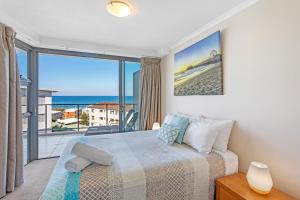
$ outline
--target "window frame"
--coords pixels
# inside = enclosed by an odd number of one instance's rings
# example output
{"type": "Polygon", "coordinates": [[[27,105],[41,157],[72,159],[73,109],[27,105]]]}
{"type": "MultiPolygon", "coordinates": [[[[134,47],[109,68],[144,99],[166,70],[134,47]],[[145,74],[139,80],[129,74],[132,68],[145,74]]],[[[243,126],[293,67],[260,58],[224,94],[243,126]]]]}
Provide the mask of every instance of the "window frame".
{"type": "Polygon", "coordinates": [[[119,131],[124,133],[124,124],[123,119],[125,115],[125,105],[124,107],[125,99],[125,93],[124,88],[125,84],[124,71],[126,61],[137,62],[141,63],[141,59],[136,57],[119,56],[113,55],[95,53],[91,53],[76,51],[55,49],[47,48],[35,47],[28,44],[20,40],[16,39],[15,43],[17,48],[21,49],[27,52],[27,65],[29,66],[28,71],[28,77],[31,81],[31,84],[28,89],[28,110],[31,114],[28,121],[27,146],[27,164],[34,160],[45,159],[38,157],[39,146],[38,137],[38,107],[39,103],[38,96],[38,76],[39,64],[38,62],[40,54],[47,54],[68,56],[92,58],[101,59],[114,60],[118,61],[119,65],[119,106],[120,112],[118,112],[119,116],[119,131]]]}

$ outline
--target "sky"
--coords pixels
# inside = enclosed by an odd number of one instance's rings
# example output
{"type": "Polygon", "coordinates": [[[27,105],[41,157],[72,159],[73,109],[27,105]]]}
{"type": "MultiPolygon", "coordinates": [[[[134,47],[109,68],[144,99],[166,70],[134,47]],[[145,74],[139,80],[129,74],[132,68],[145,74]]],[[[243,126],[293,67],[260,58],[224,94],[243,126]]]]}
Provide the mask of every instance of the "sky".
{"type": "Polygon", "coordinates": [[[22,77],[27,77],[27,66],[26,68],[27,64],[26,65],[27,61],[27,55],[25,51],[18,49],[17,50],[17,60],[19,68],[19,71],[20,75],[24,76],[22,77]]]}
{"type": "MultiPolygon", "coordinates": [[[[78,57],[65,56],[46,54],[39,54],[39,89],[46,89],[58,91],[59,92],[52,94],[59,96],[117,96],[119,92],[119,66],[118,61],[101,59],[78,57]]],[[[133,80],[133,73],[140,69],[140,63],[132,62],[125,62],[125,96],[132,96],[133,80]]],[[[19,66],[20,74],[26,77],[27,72],[26,67],[27,60],[26,57],[26,52],[17,49],[17,55],[19,66]]]]}
{"type": "Polygon", "coordinates": [[[219,54],[221,50],[220,47],[220,32],[217,32],[213,34],[202,40],[183,50],[175,54],[175,71],[177,71],[182,67],[191,64],[195,61],[205,57],[209,56],[212,50],[217,50],[219,54]]]}

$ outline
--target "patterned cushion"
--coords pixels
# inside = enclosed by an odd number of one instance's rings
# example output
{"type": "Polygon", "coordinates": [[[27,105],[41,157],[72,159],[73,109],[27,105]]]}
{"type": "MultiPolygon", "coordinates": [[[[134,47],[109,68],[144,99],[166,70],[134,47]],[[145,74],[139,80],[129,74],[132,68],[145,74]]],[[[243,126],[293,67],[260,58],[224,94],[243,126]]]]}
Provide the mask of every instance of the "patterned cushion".
{"type": "Polygon", "coordinates": [[[174,115],[171,122],[171,125],[175,126],[180,130],[176,139],[176,143],[182,144],[185,132],[189,124],[189,118],[184,117],[176,115],[174,115]]]}
{"type": "Polygon", "coordinates": [[[157,136],[165,143],[168,144],[173,144],[178,135],[180,130],[175,126],[168,124],[164,123],[160,129],[157,136]]]}

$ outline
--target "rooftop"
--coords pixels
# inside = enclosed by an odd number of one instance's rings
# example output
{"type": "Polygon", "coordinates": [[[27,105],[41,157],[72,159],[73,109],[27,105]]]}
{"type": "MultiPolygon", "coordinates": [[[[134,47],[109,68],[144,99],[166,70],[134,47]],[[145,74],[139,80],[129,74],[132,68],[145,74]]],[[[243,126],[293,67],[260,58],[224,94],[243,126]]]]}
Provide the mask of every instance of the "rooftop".
{"type": "MultiPolygon", "coordinates": [[[[112,110],[119,110],[119,103],[105,102],[101,102],[97,103],[93,105],[88,106],[88,108],[95,109],[107,109],[105,108],[112,110]]],[[[133,108],[133,104],[125,104],[125,110],[128,111],[133,108]]]]}

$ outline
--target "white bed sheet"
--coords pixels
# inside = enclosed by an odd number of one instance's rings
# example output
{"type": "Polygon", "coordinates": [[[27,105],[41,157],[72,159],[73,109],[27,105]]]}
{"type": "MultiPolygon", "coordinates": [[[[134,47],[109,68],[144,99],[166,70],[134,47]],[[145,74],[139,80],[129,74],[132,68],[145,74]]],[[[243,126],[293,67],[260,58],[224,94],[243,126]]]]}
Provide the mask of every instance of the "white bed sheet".
{"type": "Polygon", "coordinates": [[[233,152],[229,150],[223,152],[216,150],[213,149],[213,152],[217,153],[222,156],[223,159],[225,163],[225,175],[230,175],[238,172],[238,156],[233,152]]]}

